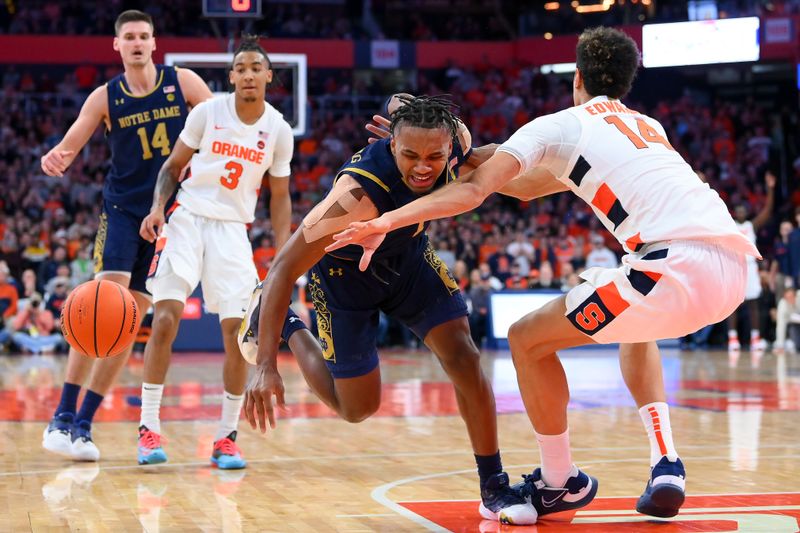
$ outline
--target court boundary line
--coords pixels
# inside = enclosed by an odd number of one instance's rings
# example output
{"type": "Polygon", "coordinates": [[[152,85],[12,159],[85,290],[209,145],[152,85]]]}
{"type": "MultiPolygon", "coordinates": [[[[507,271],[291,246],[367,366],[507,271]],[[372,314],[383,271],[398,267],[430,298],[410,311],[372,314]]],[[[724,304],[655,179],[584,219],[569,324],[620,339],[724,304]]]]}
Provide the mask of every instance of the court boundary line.
{"type": "MultiPolygon", "coordinates": [[[[429,531],[444,532],[450,531],[401,505],[387,496],[388,491],[399,486],[418,481],[446,477],[475,472],[475,468],[408,477],[381,485],[371,491],[372,499],[429,531]]],[[[587,465],[593,465],[611,463],[619,463],[639,461],[639,458],[623,458],[617,459],[584,461],[580,464],[582,469],[587,465]]],[[[730,456],[715,456],[695,457],[683,456],[692,460],[729,460],[730,456]]],[[[761,455],[760,458],[765,459],[800,458],[799,454],[788,454],[784,455],[761,455]]],[[[771,493],[743,493],[715,494],[718,496],[731,495],[731,496],[751,494],[798,494],[793,492],[771,493]]],[[[471,501],[472,500],[432,500],[404,501],[405,503],[471,501]]],[[[529,468],[537,465],[538,463],[508,465],[504,468],[529,468]]],[[[618,496],[613,498],[638,498],[639,494],[634,496],[618,496]]],[[[696,496],[715,496],[713,494],[696,496]]]]}

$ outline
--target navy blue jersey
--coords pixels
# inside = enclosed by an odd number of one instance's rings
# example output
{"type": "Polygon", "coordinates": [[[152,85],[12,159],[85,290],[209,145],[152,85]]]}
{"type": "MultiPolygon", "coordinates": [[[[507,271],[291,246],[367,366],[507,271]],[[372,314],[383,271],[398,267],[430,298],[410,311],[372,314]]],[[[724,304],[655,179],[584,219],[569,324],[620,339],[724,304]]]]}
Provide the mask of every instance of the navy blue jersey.
{"type": "MultiPolygon", "coordinates": [[[[360,184],[377,208],[380,214],[397,209],[417,199],[419,195],[411,190],[403,180],[390,148],[391,139],[387,138],[373,143],[353,155],[350,161],[341,167],[335,179],[344,174],[350,175],[360,184]]],[[[423,234],[429,222],[415,226],[409,226],[389,232],[383,242],[374,255],[375,260],[422,249],[427,241],[423,234]]],[[[448,158],[448,163],[436,182],[432,190],[440,187],[458,178],[459,167],[469,158],[469,151],[465,154],[458,139],[454,138],[452,151],[448,158]]],[[[334,255],[351,259],[359,259],[363,250],[359,247],[352,245],[336,251],[334,255]]]]}
{"type": "Polygon", "coordinates": [[[169,155],[183,128],[187,112],[186,103],[178,82],[176,68],[157,64],[156,87],[147,95],[133,96],[122,73],[108,82],[108,104],[111,129],[106,133],[111,150],[111,168],[105,181],[103,194],[106,201],[139,217],[146,216],[152,204],[153,194],[158,172],[169,155]]]}

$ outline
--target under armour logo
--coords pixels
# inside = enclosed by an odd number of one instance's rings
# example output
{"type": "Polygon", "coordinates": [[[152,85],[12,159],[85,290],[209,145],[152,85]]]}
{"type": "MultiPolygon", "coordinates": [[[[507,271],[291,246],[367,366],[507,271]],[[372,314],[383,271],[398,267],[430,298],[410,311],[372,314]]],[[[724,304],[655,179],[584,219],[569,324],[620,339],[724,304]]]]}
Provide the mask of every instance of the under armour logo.
{"type": "Polygon", "coordinates": [[[339,276],[343,276],[343,270],[340,266],[339,268],[329,268],[329,276],[333,276],[335,275],[339,276]]]}
{"type": "Polygon", "coordinates": [[[120,105],[124,104],[124,98],[118,98],[120,99],[115,99],[115,105],[120,105]]]}

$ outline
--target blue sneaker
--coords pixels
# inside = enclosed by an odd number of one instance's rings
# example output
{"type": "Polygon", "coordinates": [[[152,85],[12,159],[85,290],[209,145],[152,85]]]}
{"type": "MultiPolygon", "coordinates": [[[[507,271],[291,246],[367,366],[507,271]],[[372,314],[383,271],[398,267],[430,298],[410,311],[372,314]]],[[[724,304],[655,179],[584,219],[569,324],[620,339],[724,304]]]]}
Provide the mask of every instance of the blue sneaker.
{"type": "Polygon", "coordinates": [[[210,459],[213,465],[221,469],[242,469],[246,467],[246,462],[241,455],[241,451],[238,447],[235,442],[237,431],[232,431],[228,436],[219,440],[214,442],[212,455],[210,459]]]}
{"type": "Polygon", "coordinates": [[[547,486],[541,478],[541,468],[537,468],[531,475],[523,475],[523,482],[514,485],[512,489],[518,490],[520,494],[531,502],[540,517],[550,514],[582,508],[590,503],[594,498],[598,489],[598,482],[596,478],[589,476],[573,466],[573,473],[563,487],[557,488],[547,486]]]}
{"type": "Polygon", "coordinates": [[[166,441],[160,435],[150,430],[142,424],[139,428],[138,454],[137,458],[140,465],[159,464],[167,461],[167,457],[161,445],[162,440],[166,441]]]}
{"type": "Polygon", "coordinates": [[[636,506],[636,511],[643,514],[663,518],[676,516],[685,499],[685,470],[684,466],[679,458],[673,463],[665,456],[651,469],[651,475],[644,492],[639,499],[636,506]]]}
{"type": "Polygon", "coordinates": [[[516,491],[511,489],[508,475],[503,471],[490,477],[481,488],[481,503],[479,507],[479,513],[484,519],[498,521],[503,524],[524,525],[536,524],[537,515],[536,509],[516,491]]]}
{"type": "Polygon", "coordinates": [[[74,422],[74,413],[68,412],[64,412],[54,415],[43,434],[42,446],[46,450],[64,456],[71,456],[72,436],[72,429],[74,422]]]}

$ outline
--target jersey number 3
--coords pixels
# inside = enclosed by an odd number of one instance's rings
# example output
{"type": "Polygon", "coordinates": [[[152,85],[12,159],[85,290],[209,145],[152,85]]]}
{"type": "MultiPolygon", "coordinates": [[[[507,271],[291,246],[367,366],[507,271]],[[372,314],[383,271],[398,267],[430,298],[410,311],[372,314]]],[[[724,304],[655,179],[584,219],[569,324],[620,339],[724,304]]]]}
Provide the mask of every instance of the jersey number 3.
{"type": "Polygon", "coordinates": [[[619,116],[606,116],[605,121],[614,126],[632,142],[637,149],[644,149],[649,148],[648,143],[658,143],[670,150],[674,150],[665,137],[659,134],[657,130],[648,124],[641,118],[635,118],[639,131],[639,135],[629,128],[619,116]]]}
{"type": "Polygon", "coordinates": [[[243,171],[243,166],[239,163],[234,161],[230,161],[225,165],[225,169],[229,171],[228,175],[220,177],[220,183],[225,187],[231,190],[236,189],[243,171]]]}
{"type": "Polygon", "coordinates": [[[143,160],[150,160],[153,156],[153,149],[160,149],[160,154],[165,157],[170,154],[170,145],[169,138],[167,134],[166,124],[160,121],[156,126],[152,139],[148,139],[145,127],[140,127],[136,131],[140,139],[143,152],[143,160]]]}

